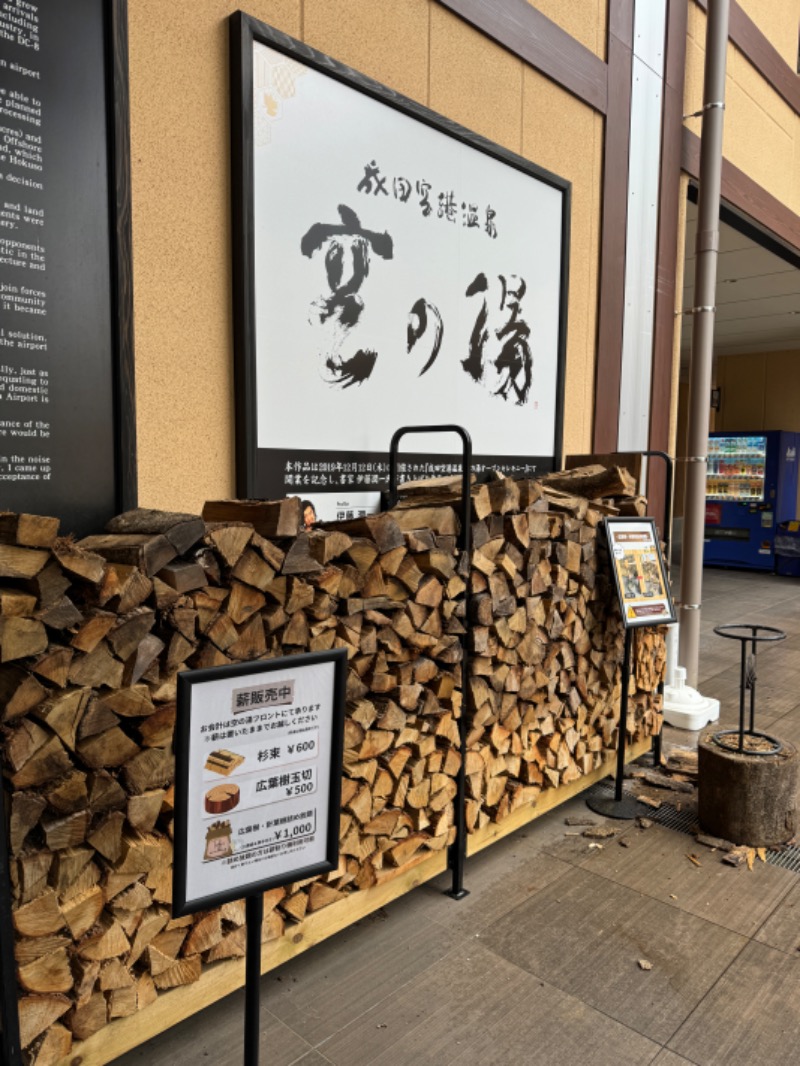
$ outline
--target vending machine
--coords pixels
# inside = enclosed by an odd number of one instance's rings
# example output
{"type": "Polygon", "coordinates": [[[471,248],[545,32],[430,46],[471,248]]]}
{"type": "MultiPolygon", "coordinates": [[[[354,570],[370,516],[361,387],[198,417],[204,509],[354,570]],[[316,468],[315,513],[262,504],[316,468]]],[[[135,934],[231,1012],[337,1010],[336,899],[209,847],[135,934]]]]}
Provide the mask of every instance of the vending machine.
{"type": "Polygon", "coordinates": [[[774,538],[779,523],[796,518],[798,479],[798,446],[800,434],[781,431],[759,433],[714,433],[710,435],[708,451],[704,563],[710,565],[766,570],[774,570],[774,538]]]}

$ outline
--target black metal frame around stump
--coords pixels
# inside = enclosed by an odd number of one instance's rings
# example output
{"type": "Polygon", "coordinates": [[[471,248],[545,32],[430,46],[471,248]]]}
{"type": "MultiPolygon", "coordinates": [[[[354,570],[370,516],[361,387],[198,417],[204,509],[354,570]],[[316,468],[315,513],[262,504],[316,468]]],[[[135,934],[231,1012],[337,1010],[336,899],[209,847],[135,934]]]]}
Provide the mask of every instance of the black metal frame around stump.
{"type": "Polygon", "coordinates": [[[748,750],[747,755],[773,755],[781,752],[782,744],[778,739],[755,729],[756,652],[758,643],[767,642],[778,642],[786,639],[786,633],[775,627],[749,623],[732,623],[714,627],[714,633],[726,639],[735,639],[741,641],[740,701],[738,730],[720,730],[713,735],[714,742],[724,750],[745,754],[744,740],[745,736],[758,737],[771,743],[769,748],[748,750]],[[750,689],[750,704],[749,729],[745,731],[745,691],[750,689]],[[722,739],[731,736],[738,736],[738,747],[734,749],[722,739]],[[748,643],[752,645],[748,655],[748,643]]]}
{"type": "Polygon", "coordinates": [[[456,433],[462,440],[462,501],[461,530],[458,543],[462,560],[466,559],[467,572],[465,576],[463,632],[461,639],[462,654],[461,669],[463,698],[458,723],[461,762],[458,773],[455,817],[456,837],[448,853],[448,865],[452,875],[452,886],[447,894],[458,901],[469,894],[463,885],[466,854],[466,756],[467,718],[471,700],[468,674],[469,654],[468,646],[471,623],[469,608],[469,579],[471,536],[471,484],[472,442],[469,432],[459,425],[444,424],[428,426],[406,426],[395,431],[390,444],[390,481],[384,509],[389,509],[396,504],[398,496],[398,450],[400,441],[406,434],[439,433],[456,433]]]}

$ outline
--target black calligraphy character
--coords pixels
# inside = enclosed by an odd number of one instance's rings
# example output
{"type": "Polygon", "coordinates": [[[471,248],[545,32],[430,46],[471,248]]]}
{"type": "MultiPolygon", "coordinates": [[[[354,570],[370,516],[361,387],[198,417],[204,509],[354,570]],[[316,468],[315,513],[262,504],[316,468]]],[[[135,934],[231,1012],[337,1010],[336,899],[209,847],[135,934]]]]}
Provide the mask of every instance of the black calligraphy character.
{"type": "Polygon", "coordinates": [[[476,204],[468,203],[462,203],[461,208],[462,206],[463,225],[469,228],[475,228],[479,226],[478,208],[476,204]]]}
{"type": "Polygon", "coordinates": [[[425,349],[428,354],[427,360],[418,376],[422,376],[433,364],[441,347],[443,332],[443,322],[439,309],[426,300],[420,297],[414,304],[409,315],[409,319],[407,331],[407,350],[410,354],[418,342],[430,332],[429,343],[425,349]]]}
{"type": "Polygon", "coordinates": [[[428,217],[432,211],[432,207],[430,203],[429,196],[431,185],[423,180],[416,181],[416,189],[417,193],[420,198],[420,206],[422,210],[423,217],[428,217]]]}
{"type": "Polygon", "coordinates": [[[409,180],[404,177],[394,177],[393,184],[394,197],[404,204],[409,200],[412,190],[412,186],[409,180]]]}
{"type": "Polygon", "coordinates": [[[495,239],[497,236],[497,229],[494,220],[496,217],[496,212],[489,206],[487,206],[486,211],[485,231],[491,238],[495,239]]]}
{"type": "Polygon", "coordinates": [[[453,191],[445,193],[440,193],[438,197],[439,205],[437,217],[445,219],[452,222],[456,222],[456,215],[457,207],[453,191]]]}
{"type": "Polygon", "coordinates": [[[370,349],[360,349],[350,356],[343,356],[342,348],[351,331],[358,323],[364,308],[364,300],[358,293],[369,273],[371,252],[387,261],[393,259],[393,241],[388,232],[380,233],[363,228],[356,213],[345,205],[339,205],[340,224],[314,223],[301,239],[301,253],[309,259],[325,246],[325,268],[330,295],[321,297],[312,304],[313,312],[310,321],[316,320],[323,325],[330,322],[328,348],[321,352],[323,363],[322,377],[330,384],[345,388],[356,384],[360,385],[370,377],[377,359],[377,352],[370,349]]]}
{"type": "Polygon", "coordinates": [[[356,190],[368,194],[372,193],[376,196],[380,193],[389,196],[388,191],[385,186],[386,181],[386,177],[380,177],[380,169],[377,165],[374,159],[369,165],[364,166],[364,175],[359,183],[356,190]]]}
{"type": "Polygon", "coordinates": [[[525,280],[515,275],[497,277],[497,286],[493,282],[491,296],[495,298],[494,306],[490,306],[490,285],[485,275],[480,273],[465,291],[468,297],[484,292],[483,302],[471,333],[468,358],[462,361],[463,368],[476,382],[480,383],[493,395],[500,396],[503,400],[515,399],[517,405],[523,405],[527,400],[532,382],[532,356],[529,343],[530,329],[521,317],[521,302],[526,290],[525,280]]]}

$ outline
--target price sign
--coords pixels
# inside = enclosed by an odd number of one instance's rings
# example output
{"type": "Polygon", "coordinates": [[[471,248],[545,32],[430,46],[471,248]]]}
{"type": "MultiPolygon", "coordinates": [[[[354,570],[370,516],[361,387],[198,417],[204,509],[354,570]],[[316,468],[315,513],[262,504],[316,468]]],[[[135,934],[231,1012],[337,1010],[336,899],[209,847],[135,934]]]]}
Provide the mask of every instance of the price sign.
{"type": "Polygon", "coordinates": [[[346,651],[338,650],[187,672],[179,676],[177,734],[175,868],[173,914],[177,916],[203,910],[280,885],[330,871],[337,866],[345,699],[346,651]]]}

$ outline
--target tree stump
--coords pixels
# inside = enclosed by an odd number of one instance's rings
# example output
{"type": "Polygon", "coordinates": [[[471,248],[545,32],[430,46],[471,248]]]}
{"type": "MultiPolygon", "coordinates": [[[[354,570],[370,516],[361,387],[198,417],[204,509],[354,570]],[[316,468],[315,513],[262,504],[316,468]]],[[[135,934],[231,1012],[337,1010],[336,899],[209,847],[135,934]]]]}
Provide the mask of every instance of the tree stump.
{"type": "Polygon", "coordinates": [[[713,742],[713,733],[706,733],[698,744],[698,813],[701,826],[709,833],[737,844],[753,847],[767,847],[787,842],[796,834],[797,822],[798,750],[791,744],[784,742],[781,752],[773,755],[757,755],[726,750],[713,742]]]}

